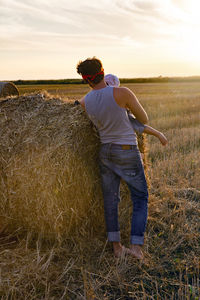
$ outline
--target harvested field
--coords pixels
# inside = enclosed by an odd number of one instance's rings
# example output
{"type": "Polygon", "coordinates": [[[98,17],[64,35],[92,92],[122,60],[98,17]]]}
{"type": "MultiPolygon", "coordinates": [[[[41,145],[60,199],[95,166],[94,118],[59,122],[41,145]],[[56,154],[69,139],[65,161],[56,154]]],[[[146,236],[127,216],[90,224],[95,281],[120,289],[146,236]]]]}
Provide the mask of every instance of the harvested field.
{"type": "MultiPolygon", "coordinates": [[[[110,299],[199,299],[199,269],[200,245],[199,225],[200,207],[199,196],[200,184],[199,171],[200,167],[199,158],[199,127],[200,87],[196,84],[178,84],[169,85],[163,84],[126,85],[135,91],[150,116],[150,125],[162,130],[169,139],[169,145],[164,149],[154,137],[148,137],[150,169],[148,173],[150,177],[150,193],[149,216],[144,249],[146,256],[145,265],[129,259],[123,261],[114,259],[110,245],[106,242],[101,194],[96,163],[98,144],[98,139],[81,109],[44,93],[33,97],[26,101],[25,97],[13,98],[0,104],[1,136],[1,169],[3,173],[1,179],[1,233],[0,237],[1,281],[0,294],[2,299],[110,299]],[[88,129],[80,134],[81,123],[88,129]],[[84,147],[85,140],[91,147],[84,147]]],[[[120,220],[123,244],[128,245],[129,237],[131,205],[124,187],[120,207],[120,220]]],[[[80,86],[65,90],[65,95],[75,95],[69,99],[79,98],[86,91],[80,86]]]]}

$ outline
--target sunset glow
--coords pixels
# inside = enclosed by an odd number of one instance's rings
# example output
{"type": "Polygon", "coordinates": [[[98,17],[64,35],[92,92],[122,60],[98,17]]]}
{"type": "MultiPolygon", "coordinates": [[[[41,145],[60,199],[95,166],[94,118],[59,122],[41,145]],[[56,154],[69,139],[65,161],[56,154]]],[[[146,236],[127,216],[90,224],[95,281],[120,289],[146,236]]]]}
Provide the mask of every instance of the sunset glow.
{"type": "Polygon", "coordinates": [[[78,61],[92,56],[102,59],[106,73],[114,73],[121,77],[172,76],[183,76],[200,75],[200,20],[199,16],[200,2],[196,0],[113,0],[97,0],[91,1],[87,0],[81,1],[62,0],[58,2],[54,0],[0,0],[0,80],[64,78],[80,78],[76,71],[76,65],[78,61]]]}

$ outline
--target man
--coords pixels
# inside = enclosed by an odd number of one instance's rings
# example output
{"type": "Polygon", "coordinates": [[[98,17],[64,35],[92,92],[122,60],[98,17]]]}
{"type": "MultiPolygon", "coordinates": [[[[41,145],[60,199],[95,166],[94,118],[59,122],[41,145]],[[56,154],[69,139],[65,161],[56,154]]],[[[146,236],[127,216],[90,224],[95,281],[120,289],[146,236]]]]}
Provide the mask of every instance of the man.
{"type": "Polygon", "coordinates": [[[81,100],[81,104],[99,132],[101,142],[100,153],[100,168],[104,201],[104,206],[106,227],[108,235],[108,240],[113,243],[113,249],[116,257],[120,257],[125,254],[131,255],[139,259],[143,259],[143,253],[141,247],[144,242],[144,235],[147,219],[147,214],[148,192],[142,161],[137,145],[137,140],[136,135],[131,126],[127,113],[127,108],[133,113],[137,120],[144,124],[148,122],[148,116],[132,91],[125,87],[111,87],[106,85],[104,78],[104,71],[101,61],[94,57],[84,61],[80,61],[77,66],[77,71],[90,86],[92,90],[81,100]],[[131,228],[130,248],[125,248],[120,242],[120,233],[118,219],[118,205],[120,198],[119,194],[120,180],[122,178],[126,182],[129,188],[133,205],[131,228]]]}

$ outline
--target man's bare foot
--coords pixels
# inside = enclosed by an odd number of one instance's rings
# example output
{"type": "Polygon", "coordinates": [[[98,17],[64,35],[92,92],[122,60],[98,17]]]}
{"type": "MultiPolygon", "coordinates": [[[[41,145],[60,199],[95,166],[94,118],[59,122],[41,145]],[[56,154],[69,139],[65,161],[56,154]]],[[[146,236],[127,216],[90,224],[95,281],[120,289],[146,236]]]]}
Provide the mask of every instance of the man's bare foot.
{"type": "Polygon", "coordinates": [[[144,256],[140,245],[138,245],[132,244],[130,247],[131,254],[136,258],[141,260],[144,259],[144,256]]]}
{"type": "Polygon", "coordinates": [[[122,245],[120,244],[122,243],[117,242],[113,242],[113,249],[115,257],[120,258],[121,256],[121,258],[128,254],[130,255],[131,253],[130,249],[127,248],[122,245]]]}
{"type": "Polygon", "coordinates": [[[168,143],[167,139],[163,133],[159,132],[158,137],[163,146],[164,146],[168,143]]]}

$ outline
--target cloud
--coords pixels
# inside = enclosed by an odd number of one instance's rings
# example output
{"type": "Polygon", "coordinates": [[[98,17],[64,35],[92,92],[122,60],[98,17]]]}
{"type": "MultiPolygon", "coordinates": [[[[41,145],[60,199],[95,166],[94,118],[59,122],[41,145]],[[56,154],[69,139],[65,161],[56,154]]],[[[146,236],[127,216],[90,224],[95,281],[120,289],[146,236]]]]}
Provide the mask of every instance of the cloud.
{"type": "Polygon", "coordinates": [[[123,28],[123,26],[128,28],[130,22],[124,19],[117,11],[112,11],[115,6],[115,2],[103,1],[94,1],[91,6],[91,1],[85,1],[85,5],[76,5],[77,2],[67,1],[59,1],[59,6],[56,0],[43,1],[35,0],[37,1],[7,0],[0,11],[0,31],[1,47],[5,49],[10,48],[13,40],[13,49],[20,50],[32,47],[38,49],[45,50],[51,43],[54,50],[58,46],[65,46],[67,42],[69,47],[78,45],[84,48],[84,44],[95,44],[100,46],[104,43],[115,46],[117,42],[119,43],[121,38],[126,37],[127,33],[123,28]],[[107,4],[108,8],[106,11],[102,4],[107,4]],[[118,26],[120,21],[124,25],[120,27],[118,26]]]}
{"type": "Polygon", "coordinates": [[[186,9],[186,0],[90,0],[79,0],[75,1],[69,0],[0,0],[0,49],[1,57],[5,59],[5,53],[8,52],[12,58],[16,54],[32,58],[35,54],[39,57],[55,57],[60,55],[74,59],[79,56],[90,54],[103,56],[108,61],[118,60],[118,56],[129,59],[135,59],[143,61],[146,59],[161,59],[166,60],[166,57],[175,56],[177,47],[179,50],[186,44],[186,40],[183,43],[185,31],[189,36],[192,33],[198,36],[200,22],[189,14],[186,9]],[[184,6],[179,4],[183,2],[184,6]]]}
{"type": "MultiPolygon", "coordinates": [[[[74,13],[72,17],[68,11],[63,12],[62,7],[55,7],[47,5],[46,1],[40,2],[42,1],[34,1],[32,5],[30,1],[23,1],[7,0],[5,6],[1,8],[0,15],[1,17],[8,18],[7,22],[4,24],[13,24],[13,22],[17,22],[19,26],[24,24],[31,29],[35,29],[39,31],[42,30],[45,26],[60,24],[63,26],[66,25],[70,27],[77,27],[79,22],[74,22],[74,13]]],[[[50,26],[49,30],[51,30],[51,26],[50,26]]]]}
{"type": "Polygon", "coordinates": [[[87,0],[83,1],[59,0],[61,1],[53,0],[1,0],[0,3],[0,25],[1,35],[6,31],[6,35],[13,36],[17,34],[22,34],[28,31],[31,33],[48,32],[53,34],[57,33],[74,34],[91,34],[92,37],[95,34],[114,35],[120,37],[124,37],[129,36],[140,41],[147,39],[147,41],[151,39],[158,38],[158,34],[162,38],[161,32],[157,29],[163,27],[165,32],[173,26],[179,23],[183,24],[186,20],[186,16],[181,7],[176,5],[175,0],[119,0],[97,0],[91,1],[87,0]]]}
{"type": "Polygon", "coordinates": [[[85,43],[103,45],[104,43],[115,46],[126,45],[133,46],[152,43],[161,39],[170,37],[172,30],[166,30],[166,26],[167,22],[165,16],[164,9],[168,0],[159,1],[157,0],[126,0],[122,1],[116,0],[77,1],[61,0],[58,2],[55,0],[37,0],[33,1],[29,0],[1,0],[0,21],[1,46],[5,49],[8,45],[9,49],[14,40],[13,46],[16,50],[25,48],[39,49],[41,46],[41,50],[48,49],[51,43],[54,50],[58,46],[65,47],[67,40],[69,46],[77,46],[78,42],[83,48],[85,43]]]}

